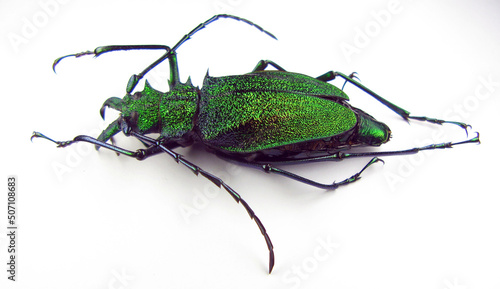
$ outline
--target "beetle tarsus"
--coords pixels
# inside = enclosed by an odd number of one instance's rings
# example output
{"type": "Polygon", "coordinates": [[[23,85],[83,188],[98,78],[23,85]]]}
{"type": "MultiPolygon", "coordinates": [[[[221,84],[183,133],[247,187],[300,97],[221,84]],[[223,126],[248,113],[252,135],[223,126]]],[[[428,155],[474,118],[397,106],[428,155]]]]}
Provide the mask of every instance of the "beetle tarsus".
{"type": "Polygon", "coordinates": [[[373,157],[360,171],[349,178],[345,179],[345,180],[338,183],[333,182],[335,183],[333,184],[337,186],[336,187],[343,185],[348,185],[346,184],[352,183],[360,179],[361,177],[360,175],[370,166],[375,163],[379,162],[383,162],[381,163],[385,164],[385,162],[377,157],[373,157]]]}
{"type": "Polygon", "coordinates": [[[428,122],[441,125],[445,123],[452,124],[456,125],[460,127],[466,131],[466,135],[468,136],[468,128],[471,128],[471,126],[467,124],[461,122],[453,121],[448,121],[439,119],[431,118],[423,116],[412,116],[408,115],[407,118],[410,119],[428,122]]]}
{"type": "MultiPolygon", "coordinates": [[[[359,81],[360,81],[359,77],[356,75],[359,73],[355,72],[353,72],[347,76],[351,79],[355,79],[359,81]]],[[[344,88],[348,81],[346,79],[341,89],[344,90],[344,88]]]]}
{"type": "Polygon", "coordinates": [[[452,143],[452,145],[456,145],[468,143],[474,143],[481,144],[480,137],[479,139],[480,135],[479,132],[475,132],[476,134],[477,135],[473,138],[460,142],[452,143]]]}
{"type": "Polygon", "coordinates": [[[57,143],[57,142],[46,136],[39,132],[34,131],[31,136],[30,141],[33,142],[33,139],[36,138],[41,138],[46,139],[55,143],[57,143]]]}
{"type": "Polygon", "coordinates": [[[62,60],[69,57],[76,57],[76,58],[87,55],[95,55],[94,51],[90,51],[91,50],[82,52],[79,53],[71,54],[57,58],[54,62],[52,68],[54,72],[55,74],[56,72],[56,67],[60,62],[62,60]]]}

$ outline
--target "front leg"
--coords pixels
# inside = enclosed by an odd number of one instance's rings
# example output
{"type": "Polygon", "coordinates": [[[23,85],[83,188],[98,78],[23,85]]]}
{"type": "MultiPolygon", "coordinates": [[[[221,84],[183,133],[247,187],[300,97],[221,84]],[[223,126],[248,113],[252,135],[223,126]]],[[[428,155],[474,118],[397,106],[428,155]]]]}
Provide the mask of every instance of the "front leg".
{"type": "MultiPolygon", "coordinates": [[[[148,146],[146,149],[139,149],[135,151],[131,151],[114,145],[98,139],[85,135],[79,135],[75,137],[71,140],[65,141],[57,141],[50,138],[39,132],[33,132],[31,139],[32,140],[35,138],[42,138],[50,141],[57,144],[58,147],[66,147],[75,143],[80,142],[85,142],[93,144],[98,148],[102,147],[123,155],[134,158],[138,160],[143,160],[148,157],[165,152],[157,146],[153,145],[148,146]]],[[[178,144],[170,142],[164,142],[163,146],[173,149],[179,146],[178,144]]]]}
{"type": "Polygon", "coordinates": [[[79,135],[75,137],[71,140],[65,141],[57,141],[50,138],[41,133],[34,131],[31,137],[31,142],[35,138],[42,138],[50,141],[54,143],[59,147],[66,147],[75,143],[80,142],[87,142],[96,145],[96,147],[102,147],[130,157],[138,158],[142,154],[138,151],[134,152],[105,142],[86,135],[79,135]]]}

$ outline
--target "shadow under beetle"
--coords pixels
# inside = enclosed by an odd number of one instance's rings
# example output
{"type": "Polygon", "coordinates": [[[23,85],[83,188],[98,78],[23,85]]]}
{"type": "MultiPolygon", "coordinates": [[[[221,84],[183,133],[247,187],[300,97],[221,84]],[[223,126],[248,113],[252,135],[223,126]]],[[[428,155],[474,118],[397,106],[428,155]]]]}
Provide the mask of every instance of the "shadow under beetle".
{"type": "Polygon", "coordinates": [[[272,61],[260,60],[252,72],[242,75],[212,77],[207,74],[201,89],[192,85],[189,77],[186,83],[180,83],[176,50],[188,39],[207,25],[221,18],[229,18],[247,23],[275,39],[273,35],[259,26],[245,19],[230,15],[221,14],[212,17],[189,32],[173,48],[163,45],[118,45],[98,47],[94,50],[65,56],[55,60],[53,68],[65,57],[91,55],[96,57],[108,52],[124,50],[164,50],[165,54],[140,73],[131,77],[126,88],[126,94],[123,98],[111,97],[105,101],[100,111],[103,118],[107,106],[121,112],[120,117],[114,121],[96,138],[80,135],[69,141],[56,141],[38,132],[33,133],[32,138],[39,137],[52,141],[60,147],[65,147],[79,141],[95,144],[96,148],[102,147],[139,160],[161,153],[167,153],[177,162],[189,168],[193,173],[202,175],[219,187],[223,187],[237,202],[242,204],[250,216],[256,223],[264,237],[269,250],[269,274],[274,266],[273,245],[261,221],[239,194],[218,177],[202,169],[174,151],[175,148],[188,146],[199,142],[210,152],[222,158],[258,168],[268,173],[275,173],[319,188],[332,189],[355,182],[366,168],[380,160],[378,156],[412,154],[424,150],[450,148],[454,145],[469,143],[479,143],[479,134],[465,141],[436,144],[397,151],[349,153],[349,148],[363,146],[378,146],[389,141],[391,134],[389,127],[363,111],[348,104],[349,97],[340,89],[326,82],[339,77],[363,90],[406,120],[410,119],[438,124],[451,123],[467,130],[468,124],[425,117],[411,116],[409,112],[384,99],[357,81],[355,76],[331,71],[315,78],[297,73],[288,72],[272,61]],[[357,157],[371,157],[370,161],[358,172],[349,178],[329,184],[323,184],[281,169],[275,165],[322,161],[337,161],[357,157]],[[144,91],[132,93],[137,83],[148,72],[160,63],[168,59],[170,68],[169,92],[161,92],[152,88],[146,80],[144,91]],[[121,131],[126,135],[135,137],[145,144],[147,148],[131,151],[106,142],[121,131]],[[155,139],[148,137],[148,133],[160,133],[159,137],[155,139]],[[268,65],[277,70],[265,70],[268,65]]]}

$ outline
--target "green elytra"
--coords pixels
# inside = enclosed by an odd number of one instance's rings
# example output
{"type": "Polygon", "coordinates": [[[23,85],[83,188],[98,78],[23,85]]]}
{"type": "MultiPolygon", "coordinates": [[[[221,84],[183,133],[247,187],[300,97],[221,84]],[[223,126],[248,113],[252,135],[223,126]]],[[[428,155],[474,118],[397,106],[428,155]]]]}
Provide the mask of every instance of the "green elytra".
{"type": "Polygon", "coordinates": [[[331,137],[347,131],[353,128],[357,121],[356,116],[351,109],[339,103],[332,101],[334,95],[338,95],[339,99],[348,99],[347,95],[335,86],[329,84],[301,74],[291,73],[285,73],[278,71],[259,71],[243,75],[219,77],[206,77],[201,92],[199,117],[198,123],[203,143],[230,151],[247,153],[303,142],[331,137]],[[319,96],[330,97],[330,99],[319,96]]]}
{"type": "Polygon", "coordinates": [[[123,50],[165,50],[165,54],[140,73],[129,78],[124,98],[112,97],[105,101],[100,111],[103,118],[106,106],[120,111],[121,115],[104,130],[97,139],[86,135],[80,135],[69,141],[56,141],[38,132],[33,132],[32,139],[38,137],[54,142],[60,147],[65,147],[77,142],[88,142],[139,160],[164,152],[197,175],[201,175],[228,192],[238,203],[242,204],[249,215],[255,222],[265,239],[269,252],[269,274],[274,266],[274,254],[273,245],[261,221],[238,193],[218,177],[204,170],[174,151],[178,146],[187,146],[200,141],[211,151],[222,157],[255,167],[269,173],[275,173],[312,186],[331,190],[357,181],[364,170],[381,159],[377,157],[419,153],[418,151],[448,148],[465,143],[479,143],[479,135],[466,141],[435,144],[398,151],[364,152],[348,152],[349,148],[358,145],[377,146],[389,140],[390,132],[388,127],[361,110],[346,104],[349,99],[342,90],[326,82],[338,76],[366,92],[406,120],[412,119],[437,124],[449,123],[457,125],[467,130],[468,124],[419,116],[411,116],[409,112],[384,99],[354,79],[354,74],[350,75],[331,71],[315,78],[300,74],[288,72],[272,61],[260,61],[252,72],[247,74],[219,77],[207,76],[201,89],[194,87],[189,79],[186,83],[180,83],[176,50],[193,35],[207,25],[221,18],[238,20],[253,26],[270,36],[276,38],[259,26],[245,19],[230,15],[221,14],[214,16],[196,27],[171,48],[164,45],[116,45],[99,47],[94,50],[64,56],[55,60],[53,68],[63,59],[70,56],[79,57],[85,55],[99,56],[108,52],[123,50]],[[357,157],[371,157],[370,161],[356,174],[340,182],[320,183],[276,167],[276,164],[316,161],[336,161],[357,157]],[[131,94],[140,79],[157,65],[168,59],[170,67],[169,92],[159,92],[146,83],[143,91],[131,94]],[[131,151],[106,142],[121,131],[126,135],[135,137],[145,144],[147,148],[131,151]],[[160,133],[159,139],[148,138],[147,133],[160,133]],[[269,65],[273,66],[277,71],[264,70],[269,65]]]}

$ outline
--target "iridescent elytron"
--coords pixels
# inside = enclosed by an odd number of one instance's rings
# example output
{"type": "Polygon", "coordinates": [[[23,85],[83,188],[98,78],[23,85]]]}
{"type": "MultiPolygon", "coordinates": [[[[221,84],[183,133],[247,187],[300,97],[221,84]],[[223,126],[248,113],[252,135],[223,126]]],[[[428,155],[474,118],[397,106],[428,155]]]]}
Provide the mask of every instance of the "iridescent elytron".
{"type": "Polygon", "coordinates": [[[410,154],[420,151],[441,148],[450,148],[454,145],[469,143],[479,143],[479,134],[475,137],[461,142],[436,144],[399,151],[373,152],[348,152],[351,147],[378,146],[390,140],[391,131],[387,126],[363,111],[348,104],[349,97],[340,89],[326,82],[339,77],[361,89],[388,107],[406,120],[412,119],[436,124],[451,123],[459,126],[467,131],[467,124],[424,117],[410,116],[409,112],[389,102],[364,86],[351,75],[331,71],[315,78],[301,74],[288,72],[274,62],[261,60],[251,73],[241,75],[212,77],[207,74],[201,89],[192,85],[189,78],[186,83],[180,83],[176,50],[194,34],[219,18],[235,19],[251,25],[274,39],[273,35],[250,21],[230,15],[216,15],[198,26],[186,35],[172,48],[162,45],[120,45],[99,47],[94,50],[61,57],[54,62],[54,68],[64,58],[71,56],[93,55],[97,57],[104,53],[121,50],[164,50],[165,54],[140,73],[129,78],[124,98],[111,97],[105,101],[100,111],[103,118],[106,106],[122,112],[120,117],[110,124],[97,138],[81,135],[69,141],[55,141],[36,131],[31,138],[40,137],[56,143],[61,148],[80,141],[91,143],[140,160],[159,153],[166,153],[196,174],[200,174],[228,192],[235,200],[243,205],[264,236],[269,250],[269,273],[274,265],[273,245],[262,223],[239,194],[220,179],[188,161],[173,149],[200,143],[209,151],[223,158],[255,167],[269,173],[276,173],[319,188],[332,189],[355,182],[366,168],[379,161],[378,156],[410,154]],[[336,161],[355,157],[371,157],[370,161],[358,172],[348,179],[328,184],[323,184],[276,167],[280,164],[302,163],[314,161],[336,161]],[[168,58],[170,67],[170,92],[157,91],[146,82],[143,92],[132,92],[139,80],[154,67],[168,58]],[[121,131],[126,135],[135,137],[145,144],[147,148],[131,151],[106,142],[121,131]],[[157,140],[145,135],[151,133],[159,133],[157,140]],[[277,70],[264,70],[270,65],[277,70]]]}

